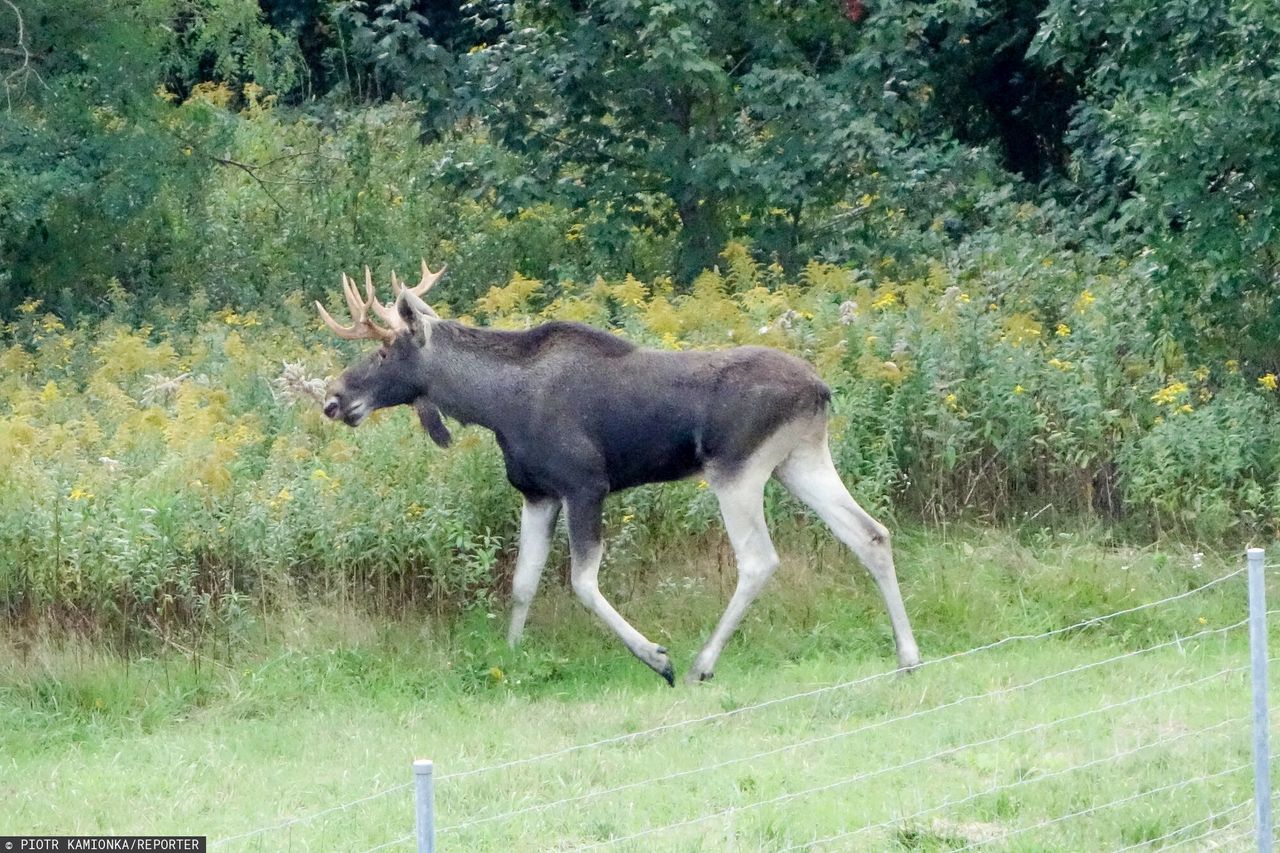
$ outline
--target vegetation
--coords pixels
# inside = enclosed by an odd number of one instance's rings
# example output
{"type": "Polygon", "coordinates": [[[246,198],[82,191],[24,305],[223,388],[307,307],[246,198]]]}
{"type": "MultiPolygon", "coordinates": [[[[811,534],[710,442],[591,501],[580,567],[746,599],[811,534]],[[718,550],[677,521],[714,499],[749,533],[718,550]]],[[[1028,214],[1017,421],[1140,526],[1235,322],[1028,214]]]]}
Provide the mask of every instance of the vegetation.
{"type": "MultiPolygon", "coordinates": [[[[97,646],[34,641],[0,665],[0,748],[8,768],[0,787],[0,820],[32,832],[174,831],[222,838],[319,812],[410,781],[410,760],[429,755],[440,777],[873,675],[884,675],[894,647],[878,596],[837,545],[783,547],[780,578],[752,610],[710,684],[670,692],[610,646],[568,589],[553,582],[535,603],[527,644],[513,653],[495,628],[504,611],[480,608],[449,630],[432,621],[368,618],[358,603],[338,597],[283,609],[278,617],[194,655],[187,646],[125,661],[97,646]]],[[[856,846],[879,850],[950,850],[1115,800],[1130,800],[996,844],[999,850],[1113,849],[1173,834],[1180,841],[1214,829],[1214,841],[1241,848],[1220,827],[1249,810],[1206,823],[1195,823],[1250,797],[1252,781],[1246,771],[1153,794],[1153,790],[1248,763],[1248,677],[1218,672],[1248,665],[1243,629],[1187,640],[1192,634],[1237,623],[1245,607],[1242,578],[1186,598],[1049,639],[1025,641],[892,677],[563,757],[436,784],[441,827],[779,749],[775,754],[440,836],[440,844],[469,850],[550,849],[585,844],[733,807],[733,816],[619,846],[624,850],[778,850],[869,823],[894,822],[856,839],[856,846]],[[751,804],[862,774],[871,778],[764,808],[751,804]],[[1067,675],[1055,674],[1179,638],[1182,643],[1067,675]],[[909,822],[894,819],[951,802],[909,822]],[[951,750],[938,760],[885,770],[951,750]]],[[[986,529],[922,530],[911,527],[898,536],[899,563],[922,646],[932,659],[1014,634],[1032,635],[1187,590],[1237,566],[1238,559],[1124,548],[1098,548],[1092,530],[1013,534],[986,529]]],[[[679,661],[694,655],[734,577],[709,551],[665,553],[656,577],[606,571],[606,590],[628,615],[658,634],[679,661]]],[[[412,832],[411,791],[403,791],[232,844],[230,850],[272,850],[301,846],[364,850],[412,832]]]]}
{"type": "MultiPolygon", "coordinates": [[[[338,272],[370,264],[380,281],[426,257],[450,265],[441,308],[474,322],[518,326],[553,317],[587,320],[653,346],[679,348],[765,342],[809,357],[833,386],[837,462],[875,513],[936,523],[965,519],[1073,524],[1096,517],[1117,540],[1271,535],[1280,517],[1277,319],[1274,70],[1280,15],[1266,4],[1034,2],[863,4],[860,0],[469,3],[187,0],[4,1],[0,15],[0,606],[22,626],[69,625],[125,643],[187,627],[238,625],[300,592],[344,595],[381,609],[483,607],[502,589],[513,548],[514,504],[487,436],[467,432],[448,454],[431,449],[400,412],[351,434],[321,422],[312,399],[351,353],[318,333],[309,300],[331,298],[338,272]]],[[[630,565],[711,528],[715,505],[696,482],[624,494],[610,506],[610,561],[630,565]]],[[[798,509],[774,495],[770,512],[782,520],[798,509]]]]}

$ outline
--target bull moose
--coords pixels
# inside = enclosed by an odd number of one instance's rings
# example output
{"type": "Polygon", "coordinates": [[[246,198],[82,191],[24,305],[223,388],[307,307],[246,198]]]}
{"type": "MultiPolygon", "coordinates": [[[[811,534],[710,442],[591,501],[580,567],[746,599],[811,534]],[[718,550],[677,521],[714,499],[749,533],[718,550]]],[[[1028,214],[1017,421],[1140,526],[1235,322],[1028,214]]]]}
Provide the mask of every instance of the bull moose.
{"type": "Polygon", "coordinates": [[[345,273],[341,281],[353,322],[342,326],[317,302],[322,319],[339,338],[380,340],[382,346],[350,366],[329,387],[323,414],[354,427],[375,409],[412,404],[432,439],[444,446],[450,441],[441,413],[463,424],[478,424],[493,432],[503,455],[509,482],[524,496],[508,642],[518,644],[548,555],[555,523],[562,508],[567,513],[573,591],[638,658],[674,686],[674,669],[667,650],[638,632],[602,595],[597,580],[603,552],[602,511],[607,494],[639,485],[701,475],[716,494],[738,567],[737,586],[721,619],[691,665],[688,682],[712,679],[716,661],[750,605],[780,563],[766,525],[762,493],[771,475],[816,512],[868,569],[884,600],[894,634],[899,667],[911,669],[921,661],[898,587],[888,531],[853,500],[834,466],[827,442],[829,390],[809,363],[775,349],[744,345],[718,351],[661,351],[639,347],[612,334],[579,323],[551,322],[518,332],[478,328],[442,318],[421,299],[445,271],[431,272],[424,260],[420,284],[406,287],[392,274],[393,306],[380,303],[366,267],[364,299],[345,273]]]}

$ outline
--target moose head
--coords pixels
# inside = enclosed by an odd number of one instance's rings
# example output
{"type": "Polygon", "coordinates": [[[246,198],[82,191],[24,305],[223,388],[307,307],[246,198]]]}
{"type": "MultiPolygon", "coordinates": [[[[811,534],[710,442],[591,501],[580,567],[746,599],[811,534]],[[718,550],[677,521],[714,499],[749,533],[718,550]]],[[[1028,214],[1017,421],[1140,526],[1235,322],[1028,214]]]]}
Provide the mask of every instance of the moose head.
{"type": "Polygon", "coordinates": [[[451,438],[436,406],[430,402],[429,389],[420,385],[433,325],[440,317],[421,299],[445,273],[446,265],[433,273],[423,259],[421,281],[412,288],[401,283],[394,272],[391,277],[393,304],[389,307],[378,300],[369,267],[365,268],[365,294],[362,299],[354,281],[344,273],[341,277],[343,291],[352,319],[351,325],[340,325],[319,302],[315,303],[323,321],[338,337],[349,340],[378,340],[382,346],[353,364],[330,385],[323,408],[325,416],[354,427],[376,409],[408,404],[414,406],[425,429],[437,444],[448,447],[451,438]],[[383,324],[379,325],[369,316],[370,312],[383,324]]]}

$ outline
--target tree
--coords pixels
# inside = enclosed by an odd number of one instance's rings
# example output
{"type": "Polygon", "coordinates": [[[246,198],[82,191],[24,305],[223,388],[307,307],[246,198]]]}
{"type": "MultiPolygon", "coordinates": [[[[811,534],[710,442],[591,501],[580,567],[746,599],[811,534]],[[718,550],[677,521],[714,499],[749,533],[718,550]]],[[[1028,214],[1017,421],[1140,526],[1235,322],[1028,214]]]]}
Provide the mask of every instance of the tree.
{"type": "Polygon", "coordinates": [[[1280,160],[1273,155],[1280,142],[1280,104],[1274,96],[1280,83],[1280,7],[1270,3],[1231,3],[1224,0],[1181,0],[1155,5],[1132,0],[1118,2],[1052,0],[1032,49],[1034,59],[1081,78],[1085,97],[1073,114],[1069,141],[1073,149],[1073,176],[1083,204],[1103,227],[1109,241],[1146,254],[1162,326],[1185,347],[1208,351],[1250,344],[1252,355],[1274,366],[1280,361],[1280,256],[1274,239],[1280,222],[1280,160]]]}
{"type": "Polygon", "coordinates": [[[469,57],[474,106],[505,144],[527,155],[538,171],[537,186],[556,189],[581,207],[592,206],[618,228],[639,226],[680,230],[677,276],[686,280],[713,263],[725,240],[744,223],[782,217],[791,223],[781,244],[768,247],[783,255],[799,241],[806,205],[844,193],[894,145],[885,125],[905,126],[917,103],[908,97],[884,110],[885,86],[901,53],[899,19],[886,18],[883,28],[861,29],[833,2],[694,0],[642,3],[630,0],[560,0],[548,3],[505,4],[473,8],[477,30],[492,32],[493,43],[469,57]]]}

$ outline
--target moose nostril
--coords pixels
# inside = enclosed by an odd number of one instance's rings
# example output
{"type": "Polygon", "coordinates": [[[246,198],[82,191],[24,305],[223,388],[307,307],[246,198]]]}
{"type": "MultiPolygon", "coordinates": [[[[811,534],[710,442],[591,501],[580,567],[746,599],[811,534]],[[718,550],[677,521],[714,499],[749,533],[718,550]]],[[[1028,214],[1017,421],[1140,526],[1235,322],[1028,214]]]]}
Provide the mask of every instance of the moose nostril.
{"type": "Polygon", "coordinates": [[[338,398],[335,396],[329,398],[322,409],[326,417],[333,419],[337,417],[339,413],[340,404],[338,398]]]}

